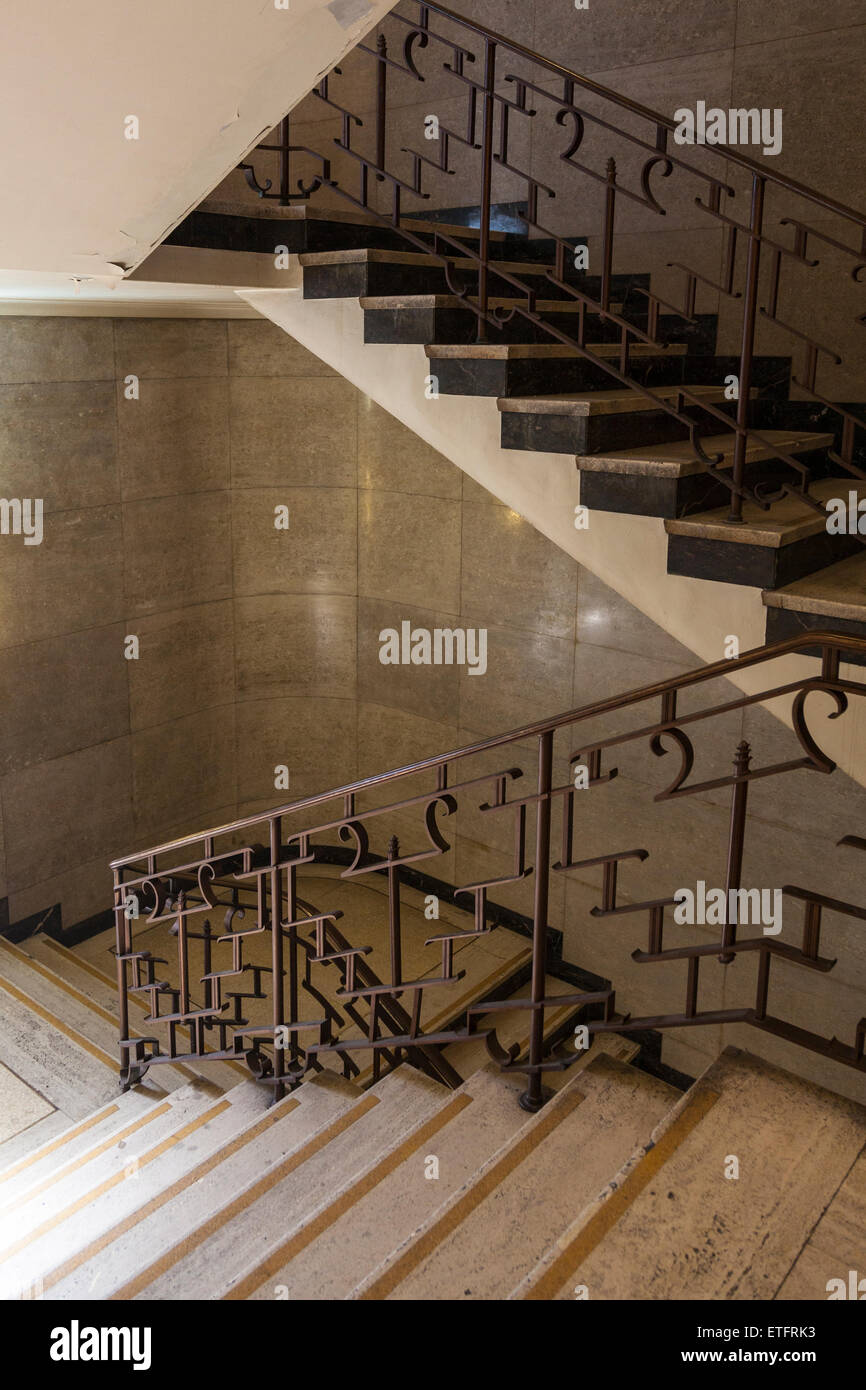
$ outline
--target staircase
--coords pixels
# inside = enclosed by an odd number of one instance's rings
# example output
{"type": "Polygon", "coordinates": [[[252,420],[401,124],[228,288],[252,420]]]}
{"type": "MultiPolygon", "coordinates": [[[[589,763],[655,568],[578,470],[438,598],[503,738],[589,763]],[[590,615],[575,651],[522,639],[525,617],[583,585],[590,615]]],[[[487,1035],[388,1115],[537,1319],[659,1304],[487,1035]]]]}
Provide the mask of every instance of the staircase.
{"type": "MultiPolygon", "coordinates": [[[[482,154],[477,222],[405,213],[405,200],[426,201],[423,157],[411,149],[412,177],[395,174],[386,137],[388,45],[359,46],[377,65],[375,148],[353,148],[354,115],[336,99],[335,69],[315,91],[341,117],[336,146],[358,166],[357,192],[331,169],[332,146],[299,149],[316,171],[292,183],[288,117],[279,127],[280,193],[242,164],[250,189],[279,204],[260,213],[215,199],[190,214],[167,239],[174,248],[260,257],[286,247],[298,288],[245,291],[242,297],[287,330],[698,651],[721,651],[720,632],[742,636],[743,655],[114,861],[115,931],[70,949],[45,935],[0,944],[0,1033],[11,1111],[27,1118],[0,1145],[0,1296],[73,1300],[416,1300],[820,1299],[862,1261],[858,1221],[866,1172],[866,1106],[746,1050],[728,1045],[694,1083],[651,1060],[668,1029],[742,1029],[863,1081],[866,1053],[860,966],[863,905],[820,891],[809,879],[809,855],[758,890],[744,876],[748,789],[754,780],[835,772],[834,724],[809,725],[816,693],[837,720],[866,692],[866,556],[858,529],[829,526],[835,498],[865,502],[862,405],[830,399],[817,377],[829,350],[777,314],[782,259],[808,267],[816,239],[855,259],[866,217],[722,148],[718,159],[752,195],[747,221],[728,215],[736,192],[719,174],[701,173],[704,212],[729,230],[723,300],[742,299],[742,352],[724,351],[720,313],[696,313],[697,274],[686,266],[683,303],[663,302],[651,275],[614,268],[617,210],[628,196],[659,213],[652,177],[696,174],[668,145],[672,122],[426,2],[405,25],[404,73],[423,49],[445,41],[470,100],[471,127],[461,143],[482,154]],[[625,823],[621,842],[591,850],[594,799],[617,777],[617,749],[646,742],[655,758],[676,751],[668,783],[648,795],[653,818],[680,797],[730,798],[728,839],[705,854],[725,866],[723,895],[778,892],[788,913],[785,939],[740,915],[682,925],[672,858],[659,868],[625,823]],[[553,231],[541,221],[540,196],[557,193],[509,161],[508,120],[537,118],[528,93],[574,127],[563,161],[605,188],[599,267],[575,268],[590,228],[553,231]],[[575,161],[583,136],[582,88],[649,125],[652,142],[609,128],[648,153],[634,193],[609,159],[603,175],[575,161]],[[586,976],[550,925],[551,884],[569,874],[610,930],[611,977],[586,976]],[[767,764],[747,744],[694,746],[698,735],[754,702],[785,707],[797,755],[767,764]],[[458,812],[488,825],[500,871],[471,884],[443,876],[458,812]],[[762,212],[768,186],[830,212],[848,228],[848,242],[799,220],[784,247],[762,212]],[[658,1009],[640,1015],[616,1005],[617,974],[628,931],[629,961],[664,979],[658,1009]],[[523,233],[498,228],[491,195],[495,162],[526,179],[523,233]],[[504,50],[556,73],[557,93],[510,73],[511,101],[497,86],[496,54],[504,50]],[[806,368],[757,344],[761,314],[803,347],[806,368]],[[437,15],[472,32],[486,61],[466,76],[474,55],[434,31],[437,15]],[[501,903],[531,878],[532,917],[501,903]],[[752,693],[711,704],[720,677],[752,693]],[[747,252],[742,290],[735,288],[739,237],[747,252]],[[842,985],[829,1006],[825,979],[842,985]]],[[[837,843],[841,854],[866,850],[856,826],[837,843]]]]}
{"type": "MultiPolygon", "coordinates": [[[[299,252],[304,291],[242,291],[243,297],[353,381],[618,589],[624,584],[615,556],[634,535],[623,518],[650,518],[664,537],[666,583],[649,615],[666,627],[664,587],[680,598],[669,576],[745,587],[764,608],[762,627],[749,604],[726,598],[722,630],[752,632],[768,640],[845,621],[841,630],[863,635],[866,562],[861,535],[828,532],[826,506],[835,497],[856,504],[866,493],[839,460],[842,427],[830,406],[804,410],[804,401],[791,398],[791,358],[755,357],[750,395],[754,432],[744,452],[745,488],[782,493],[769,503],[747,497],[737,520],[731,519],[730,488],[736,442],[736,404],[725,401],[725,377],[738,374],[738,361],[715,350],[716,315],[701,315],[701,338],[694,339],[673,316],[660,316],[659,345],[639,342],[630,348],[630,377],[647,391],[610,385],[621,355],[616,326],[587,311],[587,347],[595,363],[520,315],[520,303],[495,267],[548,296],[535,301],[535,311],[556,333],[577,334],[575,301],[549,290],[549,246],[524,238],[518,261],[506,235],[492,245],[490,310],[515,314],[501,330],[491,325],[486,343],[475,342],[477,315],[450,292],[444,271],[426,256],[387,248],[393,234],[368,223],[360,238],[357,217],[341,225],[339,209],[325,221],[297,214],[280,226],[279,239],[299,248],[339,239],[345,249],[299,252]],[[607,563],[598,563],[570,522],[574,517],[564,463],[574,466],[587,539],[607,550],[607,563]],[[491,416],[470,422],[469,410],[488,409],[485,397],[498,412],[496,454],[490,455],[491,416]],[[791,463],[795,462],[810,480],[808,494],[784,490],[791,463]],[[700,450],[717,462],[711,469],[696,453],[693,429],[701,427],[700,450]],[[423,384],[432,377],[440,399],[426,405],[423,384]],[[464,402],[446,418],[441,397],[464,402]],[[512,481],[518,468],[524,477],[519,489],[512,481]],[[557,478],[551,500],[550,467],[557,478]],[[340,312],[322,312],[324,300],[340,312]],[[407,357],[394,372],[401,348],[407,357]]],[[[613,279],[611,313],[628,312],[637,288],[648,292],[650,277],[624,274],[613,279]]],[[[722,617],[715,591],[689,585],[691,611],[713,619],[722,617]]],[[[249,210],[233,216],[252,246],[259,234],[249,210]]],[[[598,295],[598,280],[573,276],[571,282],[590,298],[598,295]]],[[[699,623],[674,633],[700,651],[699,623]]],[[[415,236],[434,238],[438,224],[419,223],[415,236]]],[[[468,274],[474,262],[457,259],[454,268],[468,274]]],[[[467,236],[465,227],[444,227],[444,234],[467,236]]],[[[647,594],[627,593],[647,611],[647,594]]],[[[213,227],[202,239],[222,240],[213,227]]],[[[194,231],[181,229],[174,235],[192,239],[194,231]]]]}
{"type": "Polygon", "coordinates": [[[61,1300],[536,1299],[827,1298],[827,1281],[858,1266],[857,1206],[866,1164],[866,1109],[731,1048],[684,1094],[633,1065],[638,1045],[615,1032],[599,1033],[540,1113],[529,1117],[516,1103],[516,1083],[467,1044],[452,1045],[450,1056],[467,1077],[454,1091],[405,1064],[366,1087],[325,1070],[273,1105],[267,1090],[218,1063],[204,1076],[173,1066],[118,1096],[113,1063],[94,1040],[103,1038],[101,942],[90,942],[85,956],[36,936],[21,947],[0,946],[0,987],[7,1067],[64,1107],[0,1145],[0,1296],[61,1300]],[[19,1021],[9,1002],[26,998],[32,1031],[9,1044],[19,1021]],[[34,1072],[32,1041],[53,1064],[52,1081],[34,1072]]]}
{"type": "MultiPolygon", "coordinates": [[[[297,195],[262,206],[217,196],[180,224],[169,239],[175,247],[252,255],[285,247],[293,264],[284,289],[240,290],[242,296],[705,660],[715,660],[734,633],[741,649],[829,625],[862,636],[866,565],[856,519],[842,533],[828,522],[835,500],[844,499],[850,516],[864,497],[864,377],[861,357],[849,360],[842,400],[832,378],[841,357],[797,306],[818,266],[828,318],[859,322],[857,284],[866,216],[726,146],[703,150],[699,167],[671,139],[674,122],[439,4],[405,4],[380,25],[376,46],[360,45],[350,83],[335,69],[290,118],[298,144],[285,128],[280,167],[297,195]],[[655,276],[621,265],[619,232],[658,231],[658,215],[685,198],[726,241],[718,279],[677,259],[680,302],[663,299],[655,276]],[[468,121],[452,123],[429,149],[388,105],[390,82],[464,96],[468,121]],[[448,211],[448,176],[477,169],[478,204],[448,211]],[[561,151],[542,181],[515,134],[529,127],[534,144],[561,151]],[[524,199],[499,213],[492,189],[505,172],[524,199]],[[581,248],[593,257],[589,270],[575,269],[581,248]]],[[[244,167],[251,189],[276,199],[256,177],[257,157],[244,167]]]]}

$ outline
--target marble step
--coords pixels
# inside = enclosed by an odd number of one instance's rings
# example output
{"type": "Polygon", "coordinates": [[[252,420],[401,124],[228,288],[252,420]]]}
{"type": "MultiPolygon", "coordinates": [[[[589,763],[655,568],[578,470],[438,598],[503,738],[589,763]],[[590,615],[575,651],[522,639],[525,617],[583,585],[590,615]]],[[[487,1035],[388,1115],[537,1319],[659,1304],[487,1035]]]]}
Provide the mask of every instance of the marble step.
{"type": "MultiPolygon", "coordinates": [[[[443,268],[423,252],[406,250],[382,250],[374,248],[355,248],[300,255],[304,298],[354,298],[412,294],[442,294],[451,292],[443,268]]],[[[517,290],[507,275],[544,292],[545,297],[558,299],[571,297],[550,281],[552,264],[549,258],[541,262],[497,258],[495,267],[490,267],[490,293],[499,296],[513,295],[517,290]]],[[[614,276],[611,287],[613,297],[619,299],[638,283],[649,284],[649,276],[614,276]]],[[[466,275],[466,283],[477,283],[478,265],[472,258],[455,255],[452,264],[458,273],[466,275]]],[[[599,278],[572,271],[567,277],[568,282],[596,294],[599,278]]]]}
{"type": "MultiPolygon", "coordinates": [[[[291,254],[311,254],[363,247],[398,250],[411,250],[411,243],[392,228],[371,215],[340,207],[316,207],[301,203],[282,208],[272,202],[248,204],[208,200],[185,218],[166,238],[167,244],[274,255],[276,245],[286,246],[291,254]]],[[[480,230],[459,225],[408,219],[406,225],[413,234],[432,240],[435,232],[460,239],[470,245],[478,241],[480,230]]],[[[492,255],[499,255],[513,238],[504,232],[491,231],[492,255]]]]}
{"type": "MultiPolygon", "coordinates": [[[[130,1299],[177,1263],[185,1254],[193,1252],[237,1209],[283,1179],[343,1128],[361,1093],[350,1083],[326,1073],[307,1081],[290,1096],[260,1113],[215,1150],[169,1181],[147,1204],[141,1204],[55,1267],[45,1280],[46,1296],[58,1299],[130,1299]]],[[[231,1252],[225,1257],[231,1266],[231,1252]]]]}
{"type": "MultiPolygon", "coordinates": [[[[538,1300],[573,1299],[575,1287],[585,1287],[591,1300],[771,1300],[779,1294],[815,1228],[862,1154],[866,1143],[866,1109],[746,1053],[730,1048],[701,1076],[645,1143],[557,1238],[525,1281],[515,1288],[514,1297],[538,1300]],[[732,1177],[731,1158],[737,1159],[739,1176],[732,1177]]],[[[825,1280],[835,1272],[828,1259],[825,1280]]]]}
{"type": "MultiPolygon", "coordinates": [[[[120,1057],[115,988],[112,1009],[99,1004],[75,984],[19,946],[0,940],[0,987],[5,980],[30,1000],[42,1007],[60,1027],[68,1027],[94,1047],[99,1054],[110,1059],[119,1085],[120,1057]]],[[[158,1077],[152,1072],[148,1078],[164,1090],[172,1090],[189,1083],[196,1074],[179,1066],[165,1066],[158,1077]]]]}
{"type": "MultiPolygon", "coordinates": [[[[57,1264],[70,1258],[104,1229],[150,1199],[165,1181],[193,1162],[199,1149],[210,1141],[204,1129],[228,1114],[230,1124],[242,1110],[259,1109],[266,1100],[252,1082],[239,1089],[237,1098],[217,1093],[196,1081],[150,1109],[109,1145],[100,1145],[90,1154],[60,1170],[56,1180],[39,1183],[3,1212],[0,1245],[0,1295],[7,1296],[49,1274],[57,1264]]],[[[226,1123],[217,1126],[217,1144],[222,1144],[226,1123]]]]}
{"type": "Polygon", "coordinates": [[[134,1087],[77,1124],[66,1122],[59,1132],[31,1146],[29,1150],[6,1164],[0,1174],[0,1210],[16,1201],[25,1193],[45,1182],[55,1182],[58,1175],[75,1165],[86,1163],[96,1152],[128,1132],[161,1104],[169,1103],[177,1091],[156,1097],[134,1087]]]}
{"type": "MultiPolygon", "coordinates": [[[[41,992],[43,982],[35,974],[25,990],[0,974],[0,1054],[9,1070],[44,1098],[66,1118],[64,1126],[84,1120],[98,1109],[116,1100],[119,1092],[118,1057],[116,1044],[111,1054],[33,996],[41,992]]],[[[144,1088],[154,1095],[164,1095],[164,1090],[147,1077],[144,1088]]]]}
{"type": "MultiPolygon", "coordinates": [[[[866,638],[866,549],[861,547],[858,552],[841,561],[775,590],[765,590],[762,596],[766,611],[766,640],[770,642],[812,631],[830,630],[866,638]]],[[[866,657],[853,654],[845,658],[855,664],[866,665],[866,657]]]]}
{"type": "MultiPolygon", "coordinates": [[[[730,491],[697,460],[689,439],[610,451],[602,450],[577,456],[577,465],[581,473],[581,503],[591,509],[673,518],[729,503],[730,491]]],[[[789,467],[774,457],[774,449],[799,457],[814,470],[825,464],[826,450],[833,445],[833,434],[797,431],[773,430],[761,432],[767,443],[749,442],[746,453],[746,482],[756,471],[760,477],[771,476],[785,482],[793,476],[789,467]]],[[[729,471],[733,464],[735,434],[706,433],[701,442],[708,456],[722,455],[719,471],[729,471]]]]}
{"type": "MultiPolygon", "coordinates": [[[[727,506],[664,522],[668,537],[668,573],[768,589],[776,589],[825,568],[864,548],[858,535],[832,534],[827,530],[827,517],[795,495],[788,495],[765,510],[751,502],[744,502],[741,522],[729,523],[727,506]]],[[[849,479],[819,478],[810,487],[810,496],[825,505],[830,499],[848,496],[849,491],[866,499],[866,486],[851,488],[849,479]]]]}
{"type": "MultiPolygon", "coordinates": [[[[619,343],[587,342],[586,348],[598,361],[591,361],[571,347],[551,343],[527,344],[428,344],[425,348],[430,375],[436,377],[440,394],[503,397],[580,392],[610,387],[612,378],[606,364],[615,372],[619,371],[619,343]]],[[[685,344],[670,343],[665,349],[640,342],[631,348],[629,371],[632,378],[650,386],[675,384],[682,381],[688,348],[685,344]]]]}
{"type": "MultiPolygon", "coordinates": [[[[19,949],[41,968],[50,972],[116,1020],[117,1016],[117,986],[115,977],[78,952],[47,936],[37,935],[22,942],[19,949]]],[[[243,1063],[234,1061],[199,1063],[192,1062],[174,1064],[161,1063],[151,1068],[146,1080],[168,1089],[200,1076],[227,1091],[249,1077],[249,1070],[243,1063]]],[[[168,1029],[143,1023],[151,1006],[145,996],[129,995],[131,1030],[133,1036],[159,1036],[164,1049],[168,1047],[168,1029]]],[[[114,947],[114,934],[112,930],[103,934],[105,941],[105,961],[110,962],[109,950],[114,947]]],[[[177,1031],[179,1048],[188,1046],[188,1030],[180,1027],[177,1031]]],[[[115,1049],[118,1025],[115,1021],[115,1049]]]]}
{"type": "Polygon", "coordinates": [[[333,1126],[280,1167],[265,1176],[149,1270],[115,1296],[148,1299],[219,1299],[233,1296],[266,1260],[358,1184],[372,1171],[380,1176],[394,1147],[420,1129],[450,1100],[451,1092],[405,1065],[385,1077],[333,1126]]]}
{"type": "Polygon", "coordinates": [[[527,1122],[517,1100],[526,1083],[523,1077],[505,1077],[492,1065],[474,1074],[440,1109],[425,1128],[423,1144],[416,1133],[394,1147],[380,1166],[319,1213],[313,1225],[304,1227],[258,1266],[233,1296],[261,1300],[341,1300],[426,1221],[451,1194],[470,1180],[473,1174],[527,1122]]]}
{"type": "Polygon", "coordinates": [[[7,1138],[0,1146],[0,1172],[16,1167],[20,1162],[28,1160],[31,1154],[61,1138],[71,1128],[75,1127],[69,1116],[59,1109],[51,1108],[45,1116],[26,1128],[7,1138]]]}
{"type": "Polygon", "coordinates": [[[775,1297],[779,1300],[853,1299],[863,1302],[866,1286],[862,1282],[866,1275],[863,1253],[866,1224],[866,1153],[861,1153],[817,1222],[775,1297]]]}
{"type": "Polygon", "coordinates": [[[367,1300],[494,1300],[506,1297],[523,1275],[530,1272],[549,1243],[579,1212],[670,1109],[678,1094],[671,1087],[601,1053],[464,1183],[403,1246],[396,1250],[356,1288],[353,1296],[367,1300]]]}
{"type": "MultiPolygon", "coordinates": [[[[477,340],[480,321],[478,315],[454,294],[406,295],[362,297],[360,303],[364,313],[364,342],[372,344],[472,343],[477,340]]],[[[518,312],[503,324],[487,324],[487,334],[492,342],[551,342],[550,334],[518,312]]],[[[533,310],[561,333],[574,337],[579,333],[579,318],[574,300],[538,299],[533,310]]],[[[618,337],[620,331],[616,324],[603,321],[598,315],[591,315],[593,337],[612,339],[618,337]]],[[[490,300],[489,311],[508,311],[526,304],[526,299],[498,297],[490,300]]],[[[623,307],[620,302],[610,305],[613,313],[621,313],[623,307]]]]}
{"type": "MultiPolygon", "coordinates": [[[[586,393],[569,393],[503,398],[497,402],[501,415],[501,443],[503,448],[579,455],[666,442],[687,437],[686,428],[638,392],[623,387],[586,393]]],[[[699,385],[684,383],[682,389],[714,406],[725,406],[724,388],[717,385],[699,385]]],[[[652,388],[655,395],[676,406],[678,386],[652,388]]],[[[698,407],[685,402],[682,412],[696,419],[701,418],[698,407]]]]}

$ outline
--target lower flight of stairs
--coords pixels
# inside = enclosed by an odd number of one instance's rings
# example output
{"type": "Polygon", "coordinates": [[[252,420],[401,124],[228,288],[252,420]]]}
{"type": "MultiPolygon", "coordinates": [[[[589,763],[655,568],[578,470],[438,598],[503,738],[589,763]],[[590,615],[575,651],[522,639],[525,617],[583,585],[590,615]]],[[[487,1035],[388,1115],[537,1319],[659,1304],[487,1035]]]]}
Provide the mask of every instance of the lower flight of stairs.
{"type": "MultiPolygon", "coordinates": [[[[0,1006],[7,1063],[22,1083],[53,1098],[55,1123],[38,1122],[0,1147],[0,1297],[67,1300],[530,1299],[584,1298],[827,1298],[827,1282],[857,1268],[866,1165],[866,1109],[731,1048],[684,1094],[634,1066],[636,1043],[614,1033],[600,1034],[567,1072],[553,1073],[557,1089],[540,1112],[529,1117],[517,1103],[525,1078],[498,1071],[477,1039],[452,1045],[447,1055],[466,1080],[454,1091],[405,1064],[368,1087],[324,1071],[274,1105],[267,1090],[222,1065],[155,1068],[143,1084],[119,1094],[102,1025],[101,972],[77,953],[39,938],[18,948],[0,944],[0,1006]]],[[[523,1040],[525,1013],[497,1011],[504,1041],[523,1040]]]]}

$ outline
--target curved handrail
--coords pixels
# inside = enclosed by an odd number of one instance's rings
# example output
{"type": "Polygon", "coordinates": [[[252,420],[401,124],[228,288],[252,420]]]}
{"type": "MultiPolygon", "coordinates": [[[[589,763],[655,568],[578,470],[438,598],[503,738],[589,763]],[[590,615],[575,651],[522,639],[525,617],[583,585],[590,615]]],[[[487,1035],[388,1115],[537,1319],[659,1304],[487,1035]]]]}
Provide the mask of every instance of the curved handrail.
{"type": "Polygon", "coordinates": [[[754,648],[737,658],[721,660],[617,696],[612,696],[474,743],[378,774],[214,828],[194,833],[137,853],[125,855],[111,861],[110,867],[116,871],[148,857],[172,852],[211,838],[260,825],[264,820],[278,816],[291,815],[339,797],[349,797],[374,787],[510,744],[528,740],[609,712],[660,697],[788,655],[819,647],[824,665],[848,651],[866,656],[866,638],[829,631],[805,633],[754,648]]]}

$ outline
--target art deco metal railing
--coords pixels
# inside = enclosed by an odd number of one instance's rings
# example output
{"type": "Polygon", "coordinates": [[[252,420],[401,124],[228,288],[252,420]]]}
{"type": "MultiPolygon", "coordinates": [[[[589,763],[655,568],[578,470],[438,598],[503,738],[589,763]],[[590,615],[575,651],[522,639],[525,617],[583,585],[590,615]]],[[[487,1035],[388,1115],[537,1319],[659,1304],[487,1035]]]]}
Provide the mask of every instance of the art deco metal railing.
{"type": "Polygon", "coordinates": [[[814,334],[814,307],[809,298],[782,313],[783,268],[816,269],[815,248],[836,261],[834,286],[816,291],[822,309],[840,310],[862,330],[866,318],[846,302],[866,265],[866,215],[757,162],[730,145],[705,145],[698,154],[671,141],[677,122],[437,4],[413,0],[408,13],[392,11],[375,39],[357,46],[372,67],[368,109],[376,108],[371,122],[340,102],[341,68],[324,78],[313,94],[339,121],[339,135],[324,137],[319,147],[291,143],[288,119],[282,122],[279,142],[260,147],[280,153],[279,193],[258,180],[253,161],[241,165],[253,190],[283,203],[308,199],[325,184],[354,207],[397,229],[409,246],[443,266],[450,290],[477,316],[479,342],[510,319],[521,318],[681,423],[688,431],[696,459],[730,491],[730,520],[740,521],[745,499],[764,509],[786,493],[796,492],[819,512],[826,507],[810,493],[810,467],[753,426],[752,390],[758,331],[770,327],[803,362],[793,379],[801,397],[827,409],[839,442],[828,456],[833,465],[855,478],[866,478],[857,445],[866,421],[818,385],[821,362],[842,365],[842,356],[814,334]],[[694,325],[698,285],[706,286],[739,312],[736,419],[685,388],[673,399],[654,392],[633,372],[632,351],[636,344],[663,345],[662,312],[694,325]],[[725,237],[724,270],[719,280],[680,259],[670,263],[683,277],[683,299],[676,305],[647,290],[635,290],[646,304],[641,314],[617,307],[612,300],[613,256],[623,208],[638,209],[650,220],[663,218],[682,195],[725,237]],[[525,187],[526,233],[551,240],[554,247],[543,292],[528,276],[495,268],[490,230],[495,169],[506,170],[525,187]],[[424,171],[451,172],[450,154],[458,146],[478,153],[479,238],[439,230],[432,239],[420,235],[407,215],[429,200],[424,171]],[[467,102],[463,129],[440,123],[437,159],[414,146],[418,131],[397,128],[399,116],[389,101],[389,85],[398,77],[423,85],[419,54],[426,49],[446,60],[427,71],[448,74],[453,92],[437,94],[431,109],[461,92],[467,102]],[[575,248],[567,237],[546,225],[543,208],[556,198],[575,212],[572,232],[597,231],[601,242],[599,287],[568,273],[575,248]],[[514,147],[525,123],[544,128],[544,142],[559,151],[556,177],[549,184],[520,163],[514,147]],[[574,300],[577,330],[565,331],[538,308],[546,290],[574,300]],[[599,186],[604,192],[601,228],[582,227],[584,200],[599,186]],[[704,447],[708,434],[732,431],[736,435],[732,463],[704,447]],[[620,342],[617,361],[592,350],[601,325],[620,342]],[[490,281],[495,270],[498,293],[506,282],[518,302],[508,308],[491,304],[490,281]],[[745,477],[748,444],[759,445],[769,463],[745,477]],[[357,173],[355,182],[334,175],[335,156],[357,173]],[[289,174],[292,155],[305,166],[301,177],[289,174]],[[398,33],[389,50],[386,28],[398,33]]]}
{"type": "MultiPolygon", "coordinates": [[[[596,799],[618,774],[607,762],[613,751],[647,744],[656,756],[679,752],[679,764],[667,787],[644,795],[660,805],[730,789],[725,894],[743,889],[744,852],[755,823],[747,816],[749,789],[756,780],[776,778],[781,798],[794,774],[832,775],[835,765],[808,724],[807,703],[824,693],[837,720],[866,686],[847,658],[866,659],[866,639],[818,632],[778,643],[449,752],[113,862],[122,1079],[128,1087],[150,1067],[180,1060],[240,1060],[278,1096],[335,1057],[349,1076],[359,1075],[358,1057],[371,1056],[370,1079],[406,1058],[453,1087],[461,1079],[443,1054],[449,1044],[480,1035],[500,1068],[527,1074],[526,1109],[543,1103],[545,1072],[567,1069],[579,1056],[572,1045],[545,1043],[548,1010],[573,1010],[592,1034],[603,1029],[633,1032],[737,1023],[751,1025],[850,1067],[866,1071],[866,1017],[856,1020],[850,1042],[808,1030],[769,1011],[772,965],[825,974],[836,964],[819,950],[823,912],[862,921],[866,908],[791,882],[773,885],[802,916],[801,942],[762,932],[740,935],[736,920],[684,946],[664,943],[675,889],[641,900],[638,870],[624,902],[618,888],[619,866],[648,859],[624,825],[620,844],[588,858],[581,849],[596,799]],[[600,989],[548,995],[550,887],[561,875],[601,873],[601,899],[591,915],[609,920],[612,932],[635,915],[647,918],[647,943],[632,956],[642,966],[687,964],[683,1011],[631,1018],[616,1013],[616,980],[600,989]],[[441,963],[418,974],[403,965],[405,948],[420,949],[419,929],[407,934],[400,915],[411,869],[445,869],[461,813],[492,823],[505,819],[513,836],[511,860],[498,874],[468,882],[452,877],[472,913],[465,928],[441,922],[421,935],[441,963]],[[490,905],[498,891],[532,877],[531,980],[526,996],[505,1000],[478,998],[446,1027],[426,1028],[423,1009],[461,978],[460,956],[497,929],[490,905]],[[384,943],[374,972],[366,931],[331,905],[306,903],[298,890],[314,865],[316,845],[332,844],[352,849],[338,879],[347,885],[380,873],[388,890],[379,897],[384,943]],[[732,714],[769,701],[790,701],[792,754],[780,762],[757,764],[743,740],[729,750],[734,763],[694,780],[696,751],[718,758],[716,731],[732,714]],[[743,953],[758,953],[755,996],[730,1008],[700,1008],[700,965],[713,959],[723,972],[743,953]],[[710,681],[760,667],[760,689],[710,706],[697,698],[710,681]],[[529,1012],[529,1048],[506,1047],[483,1017],[504,1008],[529,1012]],[[821,667],[801,661],[796,675],[775,683],[773,662],[818,649],[821,667]],[[142,1036],[130,1027],[130,1001],[135,996],[149,1005],[142,1036]],[[601,737],[590,733],[593,721],[615,717],[623,728],[601,737]],[[534,762],[534,786],[519,793],[528,747],[534,762]],[[656,714],[636,728],[632,713],[647,701],[656,714]],[[174,939],[171,954],[153,950],[154,935],[174,939]],[[396,824],[413,838],[407,851],[398,842],[396,824]],[[250,1020],[252,1001],[261,1001],[262,1022],[250,1020]]],[[[799,852],[791,877],[809,874],[809,856],[799,852]]],[[[850,834],[840,843],[863,851],[866,840],[850,834]]],[[[580,937],[568,947],[580,966],[580,937]]],[[[690,846],[682,843],[684,877],[690,846]]]]}

